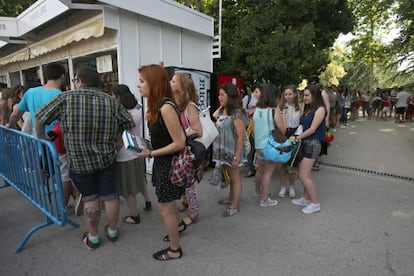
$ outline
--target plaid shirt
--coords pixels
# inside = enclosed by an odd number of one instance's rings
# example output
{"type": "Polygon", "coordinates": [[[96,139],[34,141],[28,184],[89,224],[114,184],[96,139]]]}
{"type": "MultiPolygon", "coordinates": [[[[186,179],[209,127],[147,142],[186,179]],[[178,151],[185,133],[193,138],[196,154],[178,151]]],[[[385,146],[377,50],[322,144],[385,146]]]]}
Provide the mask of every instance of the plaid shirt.
{"type": "Polygon", "coordinates": [[[60,120],[62,129],[64,134],[64,140],[67,151],[70,171],[76,173],[90,173],[107,167],[114,163],[116,159],[116,145],[120,138],[120,135],[124,129],[129,129],[135,126],[131,116],[126,109],[110,96],[95,88],[85,87],[80,90],[70,91],[63,92],[41,108],[34,116],[42,123],[47,124],[56,119],[60,120]]]}

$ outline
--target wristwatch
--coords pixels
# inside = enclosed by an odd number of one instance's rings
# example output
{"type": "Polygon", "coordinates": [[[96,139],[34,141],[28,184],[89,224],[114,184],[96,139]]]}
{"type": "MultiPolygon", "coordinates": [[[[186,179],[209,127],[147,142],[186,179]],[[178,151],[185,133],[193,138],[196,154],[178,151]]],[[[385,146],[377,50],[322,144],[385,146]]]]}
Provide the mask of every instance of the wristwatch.
{"type": "Polygon", "coordinates": [[[153,156],[152,155],[152,151],[150,149],[149,153],[148,158],[152,158],[153,156]]]}

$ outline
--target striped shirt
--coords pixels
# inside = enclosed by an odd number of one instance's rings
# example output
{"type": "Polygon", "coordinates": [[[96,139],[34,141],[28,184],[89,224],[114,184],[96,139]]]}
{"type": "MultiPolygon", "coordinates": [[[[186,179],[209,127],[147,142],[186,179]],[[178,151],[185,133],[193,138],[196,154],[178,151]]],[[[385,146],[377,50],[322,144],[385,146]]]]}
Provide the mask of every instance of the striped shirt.
{"type": "Polygon", "coordinates": [[[120,138],[121,133],[125,129],[129,129],[135,126],[131,116],[126,109],[110,96],[95,88],[85,87],[79,90],[63,92],[39,110],[35,116],[42,123],[47,124],[56,119],[60,120],[62,129],[64,134],[64,140],[67,151],[70,171],[76,173],[91,173],[109,166],[115,162],[116,158],[116,145],[120,138]]]}

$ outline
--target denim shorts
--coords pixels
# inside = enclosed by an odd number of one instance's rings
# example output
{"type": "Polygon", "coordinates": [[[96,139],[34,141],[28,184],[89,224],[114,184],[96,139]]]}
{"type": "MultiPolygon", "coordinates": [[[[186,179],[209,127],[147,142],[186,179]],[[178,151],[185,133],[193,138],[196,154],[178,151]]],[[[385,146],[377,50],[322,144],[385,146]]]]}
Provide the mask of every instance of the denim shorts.
{"type": "Polygon", "coordinates": [[[95,200],[99,198],[105,201],[109,200],[118,199],[118,194],[115,187],[115,164],[113,164],[106,168],[96,171],[92,173],[77,173],[69,172],[69,175],[78,191],[82,194],[82,201],[86,202],[95,200]]]}
{"type": "Polygon", "coordinates": [[[253,163],[256,168],[260,165],[258,164],[260,160],[264,160],[264,156],[263,149],[256,149],[255,158],[254,156],[254,161],[253,163]]]}
{"type": "Polygon", "coordinates": [[[316,158],[320,155],[321,147],[321,143],[318,139],[314,139],[308,140],[304,139],[306,140],[302,140],[302,152],[304,157],[310,159],[318,159],[316,158]]]}

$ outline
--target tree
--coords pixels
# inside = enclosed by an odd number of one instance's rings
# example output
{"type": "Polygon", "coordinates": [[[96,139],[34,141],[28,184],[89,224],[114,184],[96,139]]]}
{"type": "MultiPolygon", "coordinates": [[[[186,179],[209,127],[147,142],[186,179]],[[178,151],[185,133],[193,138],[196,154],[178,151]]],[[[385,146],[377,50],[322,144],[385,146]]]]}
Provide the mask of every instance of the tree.
{"type": "Polygon", "coordinates": [[[339,33],[351,31],[353,26],[353,19],[346,0],[274,0],[270,1],[223,1],[223,10],[222,59],[215,62],[215,70],[222,73],[241,75],[248,84],[258,80],[270,81],[278,84],[297,83],[303,78],[320,73],[328,65],[329,50],[339,33]]]}
{"type": "Polygon", "coordinates": [[[213,0],[176,0],[176,2],[180,3],[186,6],[201,12],[205,13],[208,8],[208,7],[212,5],[213,0]]]}
{"type": "Polygon", "coordinates": [[[356,20],[354,31],[356,38],[351,42],[352,50],[352,61],[358,61],[357,64],[359,64],[364,68],[368,67],[368,88],[371,92],[372,90],[374,79],[374,66],[377,64],[385,65],[392,57],[390,53],[389,48],[381,39],[382,34],[390,31],[385,27],[390,24],[391,16],[391,10],[394,0],[349,0],[351,6],[356,20]]]}
{"type": "Polygon", "coordinates": [[[344,61],[345,50],[341,44],[335,43],[329,55],[330,62],[327,66],[325,70],[320,75],[320,79],[321,83],[325,86],[338,86],[341,80],[346,73],[342,63],[343,59],[344,61]]]}
{"type": "Polygon", "coordinates": [[[396,6],[397,20],[398,27],[400,28],[400,36],[393,41],[393,51],[397,56],[396,60],[398,65],[402,65],[405,67],[400,71],[405,75],[413,75],[414,71],[414,2],[411,0],[399,0],[396,6]]]}
{"type": "Polygon", "coordinates": [[[12,17],[16,17],[17,16],[26,9],[36,2],[37,1],[29,0],[12,0],[14,1],[6,0],[0,0],[0,16],[12,17]]]}

